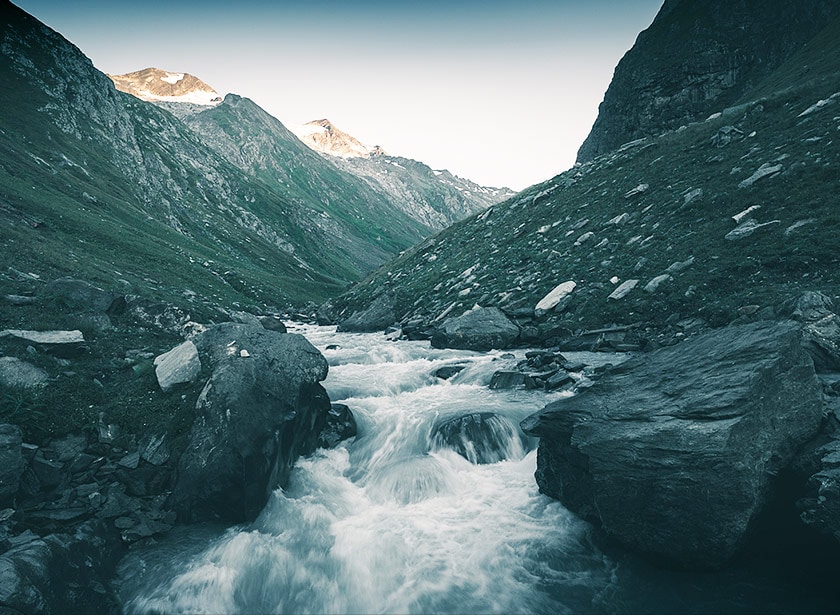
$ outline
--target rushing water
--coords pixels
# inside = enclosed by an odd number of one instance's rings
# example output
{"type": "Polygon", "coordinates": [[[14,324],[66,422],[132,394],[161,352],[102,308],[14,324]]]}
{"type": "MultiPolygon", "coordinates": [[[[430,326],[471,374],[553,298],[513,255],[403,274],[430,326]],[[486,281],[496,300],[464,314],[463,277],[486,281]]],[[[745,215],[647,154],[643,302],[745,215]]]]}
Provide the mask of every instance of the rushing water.
{"type": "MultiPolygon", "coordinates": [[[[331,367],[325,386],[332,400],[350,405],[358,424],[358,436],[332,450],[322,450],[298,462],[287,489],[276,491],[256,522],[226,530],[210,527],[182,529],[160,541],[134,549],[121,565],[118,586],[125,611],[132,613],[557,613],[658,611],[815,610],[821,605],[797,597],[796,590],[760,571],[699,575],[659,572],[621,554],[606,555],[593,541],[593,530],[555,501],[539,494],[533,476],[536,464],[536,442],[519,433],[518,421],[564,394],[522,390],[490,391],[487,385],[494,370],[509,368],[523,355],[430,349],[427,342],[391,342],[380,334],[338,334],[327,328],[300,325],[297,329],[325,354],[331,367]],[[434,426],[445,419],[475,412],[494,413],[498,463],[474,464],[431,437],[434,426]],[[434,376],[435,369],[456,363],[467,366],[447,382],[434,376]]],[[[573,354],[590,363],[617,359],[573,354]]]]}

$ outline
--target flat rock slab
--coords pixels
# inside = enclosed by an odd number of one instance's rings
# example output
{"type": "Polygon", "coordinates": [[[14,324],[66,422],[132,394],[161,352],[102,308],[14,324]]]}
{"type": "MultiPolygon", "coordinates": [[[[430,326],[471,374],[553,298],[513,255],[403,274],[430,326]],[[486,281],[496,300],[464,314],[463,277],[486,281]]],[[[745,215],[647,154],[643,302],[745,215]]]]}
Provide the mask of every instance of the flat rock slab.
{"type": "Polygon", "coordinates": [[[83,344],[85,341],[82,332],[78,330],[66,331],[43,331],[21,330],[8,329],[0,332],[0,337],[10,336],[33,343],[49,345],[83,344]]]}
{"type": "Polygon", "coordinates": [[[791,321],[764,322],[728,327],[629,361],[606,373],[595,386],[573,397],[556,402],[521,423],[525,432],[540,437],[536,477],[541,491],[562,501],[570,510],[595,523],[629,549],[685,566],[704,568],[720,566],[737,551],[754,516],[762,509],[772,488],[772,478],[789,464],[795,452],[819,430],[822,414],[822,394],[811,359],[801,346],[801,328],[791,321]]]}

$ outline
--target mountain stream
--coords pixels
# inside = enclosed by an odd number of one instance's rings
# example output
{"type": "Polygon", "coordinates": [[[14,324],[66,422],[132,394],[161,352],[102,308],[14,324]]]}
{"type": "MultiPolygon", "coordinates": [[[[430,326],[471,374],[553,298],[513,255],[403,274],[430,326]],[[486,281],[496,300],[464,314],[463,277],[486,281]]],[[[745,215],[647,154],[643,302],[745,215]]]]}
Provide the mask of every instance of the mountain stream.
{"type": "MultiPolygon", "coordinates": [[[[336,333],[333,328],[293,324],[289,330],[303,334],[327,357],[331,370],[324,384],[332,401],[350,405],[359,426],[356,438],[298,461],[287,489],[277,489],[255,522],[226,529],[206,526],[177,529],[164,538],[134,548],[121,564],[116,583],[124,610],[129,613],[573,613],[596,612],[784,611],[823,610],[797,591],[797,582],[775,571],[738,568],[730,572],[702,574],[660,571],[605,544],[596,531],[557,502],[539,493],[534,479],[537,440],[521,435],[518,421],[567,393],[488,389],[493,372],[512,367],[525,351],[480,353],[430,349],[428,342],[389,341],[384,335],[336,333]],[[497,414],[491,434],[495,463],[474,464],[432,436],[434,426],[449,418],[477,412],[497,414]],[[438,379],[433,372],[449,364],[467,366],[449,380],[438,379]]],[[[568,358],[593,365],[621,360],[619,356],[569,352],[568,358]]]]}

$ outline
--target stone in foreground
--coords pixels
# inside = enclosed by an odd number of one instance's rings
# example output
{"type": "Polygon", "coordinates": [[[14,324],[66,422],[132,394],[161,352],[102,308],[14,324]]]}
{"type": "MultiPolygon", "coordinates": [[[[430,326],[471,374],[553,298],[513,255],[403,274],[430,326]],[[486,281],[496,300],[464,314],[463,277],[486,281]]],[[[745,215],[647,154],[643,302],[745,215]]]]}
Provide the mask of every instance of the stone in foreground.
{"type": "Polygon", "coordinates": [[[201,364],[196,346],[193,342],[188,340],[169,351],[156,357],[154,361],[156,375],[159,385],[164,392],[168,392],[179,385],[191,382],[197,378],[201,369],[201,364]]]}
{"type": "Polygon", "coordinates": [[[802,348],[800,328],[791,322],[764,322],[719,330],[630,361],[605,374],[598,384],[574,397],[556,402],[521,423],[525,433],[541,437],[536,477],[541,491],[560,500],[568,509],[597,524],[629,549],[685,566],[704,568],[720,566],[738,550],[751,522],[767,500],[774,476],[789,464],[797,449],[818,431],[822,411],[821,390],[810,358],[802,348]]]}
{"type": "Polygon", "coordinates": [[[520,331],[519,327],[509,320],[502,311],[497,308],[487,308],[475,307],[459,317],[448,319],[434,334],[431,341],[431,345],[436,348],[450,348],[483,351],[508,348],[514,344],[519,336],[520,331]]]}

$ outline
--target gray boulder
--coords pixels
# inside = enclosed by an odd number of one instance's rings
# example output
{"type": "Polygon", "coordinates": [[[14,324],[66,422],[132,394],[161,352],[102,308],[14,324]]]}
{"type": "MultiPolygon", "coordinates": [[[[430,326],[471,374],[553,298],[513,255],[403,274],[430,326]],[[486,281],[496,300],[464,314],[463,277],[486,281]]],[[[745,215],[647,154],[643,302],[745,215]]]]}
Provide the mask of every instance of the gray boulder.
{"type": "Polygon", "coordinates": [[[276,333],[254,325],[224,323],[212,327],[194,339],[203,364],[211,366],[213,373],[196,402],[196,418],[189,435],[187,447],[179,461],[177,480],[170,501],[182,522],[217,520],[236,523],[255,518],[267,501],[273,489],[285,485],[295,459],[316,449],[330,413],[329,400],[320,382],[327,376],[327,360],[301,335],[276,333]]]}
{"type": "Polygon", "coordinates": [[[482,412],[447,418],[434,426],[430,438],[432,449],[448,448],[453,450],[474,464],[482,464],[495,463],[503,460],[520,458],[524,452],[522,438],[517,427],[506,418],[491,412],[482,412]]]}
{"type": "Polygon", "coordinates": [[[21,433],[18,427],[8,424],[0,424],[0,509],[6,508],[12,504],[17,493],[21,476],[25,467],[21,446],[22,442],[21,433]]]}
{"type": "Polygon", "coordinates": [[[446,320],[442,326],[436,330],[431,339],[431,345],[436,348],[450,348],[483,351],[508,348],[516,342],[520,333],[520,328],[508,319],[502,311],[495,307],[487,308],[475,307],[459,317],[446,320]]]}
{"type": "Polygon", "coordinates": [[[735,554],[753,519],[763,507],[773,486],[772,478],[789,464],[796,450],[819,430],[822,412],[821,391],[810,357],[802,350],[800,329],[794,322],[761,322],[718,330],[627,362],[604,374],[595,386],[575,396],[554,403],[522,422],[525,433],[541,437],[536,477],[541,491],[562,501],[570,510],[595,523],[630,549],[691,567],[717,567],[735,554]]]}
{"type": "Polygon", "coordinates": [[[338,331],[349,332],[364,332],[383,331],[391,325],[395,323],[397,319],[395,314],[394,305],[394,299],[391,295],[383,294],[372,302],[366,309],[354,312],[350,317],[339,323],[338,327],[338,331]]]}
{"type": "Polygon", "coordinates": [[[199,375],[201,368],[201,364],[197,349],[194,343],[188,340],[169,351],[156,357],[154,361],[156,375],[159,385],[164,392],[168,392],[178,385],[194,381],[199,375]]]}
{"type": "Polygon", "coordinates": [[[44,385],[49,380],[49,375],[44,370],[22,360],[12,357],[0,357],[0,386],[15,388],[31,388],[44,385]]]}
{"type": "Polygon", "coordinates": [[[43,292],[44,296],[51,298],[68,307],[85,311],[98,312],[117,311],[125,306],[124,299],[84,281],[70,278],[60,278],[47,284],[43,292]]]}

